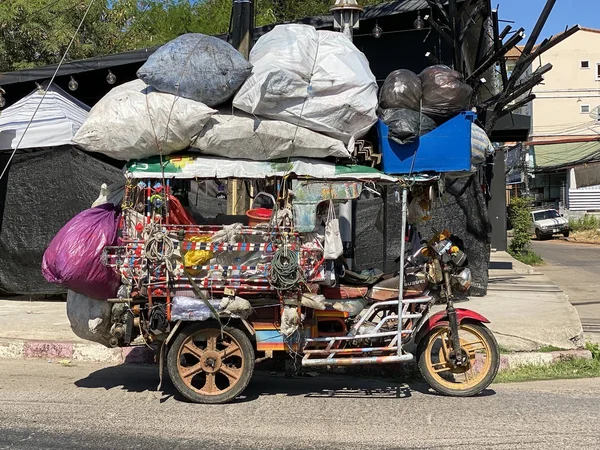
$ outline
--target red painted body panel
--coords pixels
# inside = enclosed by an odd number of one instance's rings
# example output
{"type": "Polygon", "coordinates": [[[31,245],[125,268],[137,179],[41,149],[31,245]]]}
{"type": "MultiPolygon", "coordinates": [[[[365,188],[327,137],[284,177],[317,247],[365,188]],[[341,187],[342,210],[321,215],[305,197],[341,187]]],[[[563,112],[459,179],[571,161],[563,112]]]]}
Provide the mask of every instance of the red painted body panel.
{"type": "MultiPolygon", "coordinates": [[[[418,332],[417,342],[432,329],[441,323],[448,322],[447,312],[443,310],[432,315],[421,327],[418,332]]],[[[470,320],[482,323],[491,323],[488,319],[474,311],[462,308],[456,308],[457,319],[459,324],[466,320],[470,320]]]]}

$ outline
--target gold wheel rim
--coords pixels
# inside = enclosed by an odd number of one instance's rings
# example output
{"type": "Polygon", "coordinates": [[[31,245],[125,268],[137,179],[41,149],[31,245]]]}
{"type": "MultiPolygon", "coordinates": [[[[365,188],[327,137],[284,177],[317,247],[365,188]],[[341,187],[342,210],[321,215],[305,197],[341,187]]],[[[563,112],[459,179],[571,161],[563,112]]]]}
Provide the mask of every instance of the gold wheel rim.
{"type": "Polygon", "coordinates": [[[490,344],[484,335],[479,330],[467,324],[459,325],[459,337],[461,349],[468,355],[467,365],[460,367],[453,366],[449,361],[448,353],[451,346],[448,327],[442,327],[430,337],[425,350],[425,359],[426,367],[430,374],[440,385],[453,390],[467,390],[479,384],[489,372],[492,366],[491,349],[490,344]],[[471,339],[466,339],[465,334],[471,334],[471,339]],[[445,377],[452,375],[453,381],[445,377]],[[474,371],[478,366],[482,366],[480,370],[474,371]],[[439,350],[435,348],[436,344],[440,345],[439,350]],[[436,360],[431,356],[436,354],[436,360]],[[485,356],[483,363],[479,362],[485,356]]]}
{"type": "Polygon", "coordinates": [[[241,378],[246,364],[239,342],[230,334],[224,331],[221,333],[220,329],[207,328],[198,331],[188,337],[178,351],[177,367],[180,377],[186,386],[201,395],[213,396],[223,394],[234,388],[241,378]]]}

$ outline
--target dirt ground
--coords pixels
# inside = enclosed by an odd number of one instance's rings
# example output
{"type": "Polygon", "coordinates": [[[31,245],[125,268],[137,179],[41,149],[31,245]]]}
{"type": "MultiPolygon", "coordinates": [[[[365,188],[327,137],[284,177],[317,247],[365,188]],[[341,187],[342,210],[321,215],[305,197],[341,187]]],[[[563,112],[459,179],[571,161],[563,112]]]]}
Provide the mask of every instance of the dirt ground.
{"type": "Polygon", "coordinates": [[[568,239],[570,242],[579,243],[596,244],[600,244],[600,230],[588,230],[586,231],[580,231],[571,233],[568,239]]]}

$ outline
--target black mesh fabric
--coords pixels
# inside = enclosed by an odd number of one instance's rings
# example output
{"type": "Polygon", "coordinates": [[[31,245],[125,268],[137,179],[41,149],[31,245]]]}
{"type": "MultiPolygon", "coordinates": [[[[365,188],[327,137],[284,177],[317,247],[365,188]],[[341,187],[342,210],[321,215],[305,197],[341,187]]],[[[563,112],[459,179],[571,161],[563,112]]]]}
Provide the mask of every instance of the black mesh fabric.
{"type": "MultiPolygon", "coordinates": [[[[469,295],[478,296],[486,295],[488,284],[488,270],[491,236],[491,225],[488,215],[485,198],[475,176],[446,181],[446,191],[441,199],[434,202],[431,212],[432,220],[419,223],[417,228],[424,239],[430,239],[436,231],[448,230],[456,237],[461,240],[469,260],[469,267],[472,271],[473,281],[469,295]]],[[[358,271],[366,269],[375,268],[388,272],[398,271],[398,263],[394,260],[400,256],[401,216],[401,203],[397,202],[394,189],[388,189],[388,194],[382,199],[358,200],[356,215],[356,263],[358,271]]]]}
{"type": "Polygon", "coordinates": [[[419,229],[425,239],[433,237],[434,230],[441,231],[446,229],[463,241],[464,245],[464,250],[468,257],[468,266],[472,272],[472,285],[468,295],[477,296],[483,296],[487,294],[491,236],[491,225],[488,214],[485,197],[475,175],[467,178],[462,178],[446,181],[446,191],[441,200],[434,203],[432,210],[432,220],[424,223],[419,229]]]}
{"type": "MultiPolygon", "coordinates": [[[[66,146],[16,153],[7,173],[0,181],[0,294],[28,294],[35,295],[64,293],[64,289],[45,281],[41,273],[42,256],[50,241],[65,223],[78,213],[90,207],[99,194],[101,183],[109,185],[122,180],[123,176],[120,170],[98,160],[71,146],[66,146]]],[[[0,155],[0,168],[4,168],[10,155],[3,151],[0,155]]]]}

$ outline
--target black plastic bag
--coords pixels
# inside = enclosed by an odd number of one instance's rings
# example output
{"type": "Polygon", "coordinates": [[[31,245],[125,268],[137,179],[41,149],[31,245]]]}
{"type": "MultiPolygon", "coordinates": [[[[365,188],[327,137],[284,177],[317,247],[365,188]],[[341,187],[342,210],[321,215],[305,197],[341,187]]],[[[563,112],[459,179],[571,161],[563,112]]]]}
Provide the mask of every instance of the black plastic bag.
{"type": "Polygon", "coordinates": [[[145,64],[138,71],[136,76],[157,90],[201,102],[208,106],[213,107],[221,104],[228,100],[244,82],[251,73],[252,67],[237,50],[225,41],[215,37],[194,33],[180,36],[161,47],[149,57],[145,64]]]}
{"type": "Polygon", "coordinates": [[[436,65],[424,69],[419,76],[422,83],[422,112],[434,119],[439,123],[444,121],[458,114],[459,112],[470,109],[470,105],[472,94],[472,89],[468,84],[464,83],[462,75],[458,72],[446,66],[440,65],[436,65]]]}
{"type": "Polygon", "coordinates": [[[401,108],[387,109],[379,110],[379,117],[388,127],[388,137],[399,144],[407,144],[413,142],[416,138],[425,134],[433,130],[437,125],[432,119],[425,115],[413,110],[401,108]]]}
{"type": "Polygon", "coordinates": [[[384,109],[397,108],[403,108],[418,111],[420,108],[422,93],[422,86],[421,79],[412,71],[404,69],[400,69],[390,73],[386,79],[381,89],[380,96],[379,106],[384,109]]]}

